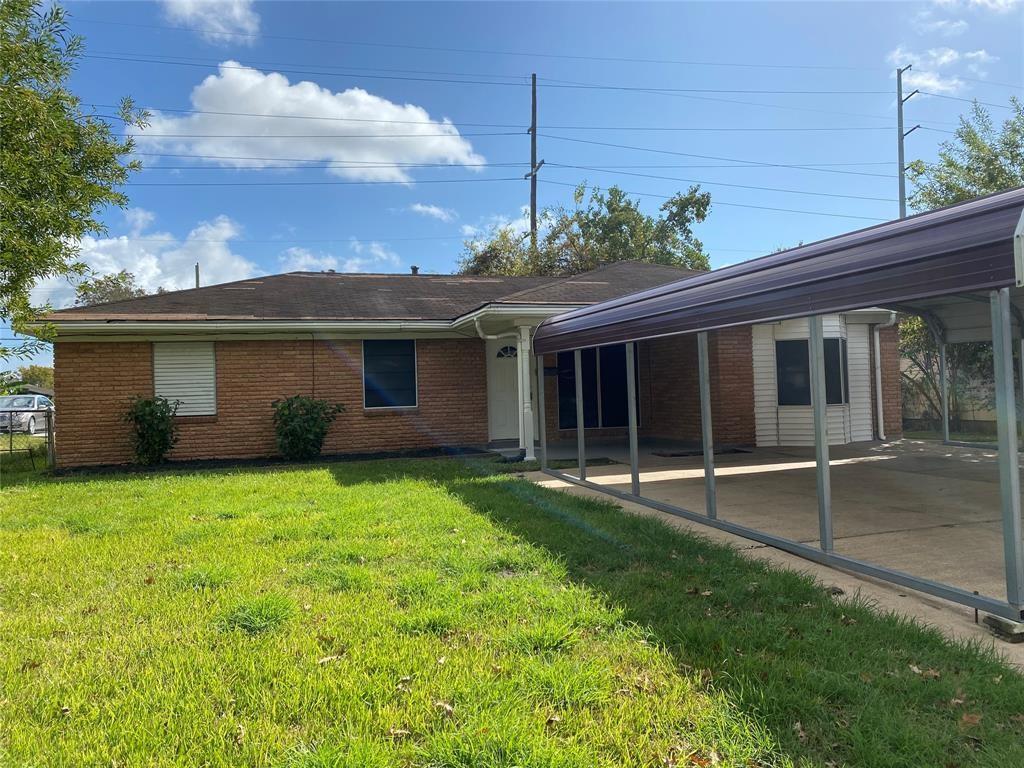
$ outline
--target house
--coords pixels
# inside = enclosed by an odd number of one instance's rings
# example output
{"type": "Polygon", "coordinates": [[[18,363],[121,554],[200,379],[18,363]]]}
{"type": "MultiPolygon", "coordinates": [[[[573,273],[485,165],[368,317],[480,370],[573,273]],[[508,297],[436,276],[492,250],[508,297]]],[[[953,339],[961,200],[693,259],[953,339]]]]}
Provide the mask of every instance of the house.
{"type": "MultiPolygon", "coordinates": [[[[695,276],[688,269],[621,261],[572,277],[484,277],[467,275],[291,273],[54,312],[47,319],[56,329],[54,356],[56,400],[60,403],[60,426],[55,439],[60,467],[125,463],[132,460],[130,432],[122,417],[132,397],[157,395],[179,401],[180,438],[170,457],[176,460],[275,456],[271,401],[302,393],[345,405],[323,445],[325,454],[362,453],[455,446],[518,445],[532,458],[537,432],[536,381],[544,380],[548,440],[574,440],[576,423],[574,359],[564,354],[546,356],[540,378],[531,348],[532,331],[546,318],[595,303],[695,276]]],[[[710,338],[715,439],[721,444],[809,444],[813,441],[806,323],[788,322],[722,330],[710,338]]],[[[853,442],[900,433],[897,338],[888,312],[860,311],[826,317],[829,418],[832,442],[853,442]]],[[[636,348],[639,431],[645,437],[689,441],[701,438],[694,337],[674,337],[640,342],[636,348]]],[[[582,351],[582,386],[586,434],[610,437],[626,434],[626,347],[615,345],[582,351]]]]}

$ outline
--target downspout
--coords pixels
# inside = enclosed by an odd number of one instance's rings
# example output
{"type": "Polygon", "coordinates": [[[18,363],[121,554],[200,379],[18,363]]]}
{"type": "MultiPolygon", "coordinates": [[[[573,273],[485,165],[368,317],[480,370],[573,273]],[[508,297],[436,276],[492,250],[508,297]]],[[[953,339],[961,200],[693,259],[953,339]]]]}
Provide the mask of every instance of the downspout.
{"type": "Polygon", "coordinates": [[[496,334],[490,335],[483,332],[479,318],[474,318],[474,324],[479,338],[486,340],[496,340],[510,338],[514,338],[518,340],[519,336],[518,332],[513,332],[501,334],[496,334]]]}
{"type": "Polygon", "coordinates": [[[877,429],[879,440],[886,440],[884,425],[884,402],[882,388],[882,374],[880,340],[880,329],[894,327],[896,320],[896,312],[890,312],[890,318],[886,323],[876,324],[873,327],[874,363],[876,405],[877,429]]]}

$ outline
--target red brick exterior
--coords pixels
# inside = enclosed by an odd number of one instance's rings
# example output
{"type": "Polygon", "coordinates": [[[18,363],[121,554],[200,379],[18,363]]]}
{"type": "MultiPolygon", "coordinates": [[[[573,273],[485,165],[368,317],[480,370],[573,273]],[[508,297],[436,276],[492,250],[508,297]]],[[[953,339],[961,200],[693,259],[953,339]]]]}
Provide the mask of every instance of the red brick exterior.
{"type": "Polygon", "coordinates": [[[68,466],[126,462],[132,458],[131,436],[123,417],[133,397],[151,395],[153,390],[152,349],[149,342],[103,343],[58,343],[54,344],[54,381],[56,410],[55,437],[58,466],[68,466]]]}
{"type": "MultiPolygon", "coordinates": [[[[361,341],[216,341],[217,415],[179,418],[180,438],[170,459],[246,458],[275,456],[271,401],[294,394],[308,394],[345,404],[347,410],[338,417],[325,440],[324,453],[352,453],[427,448],[451,445],[481,445],[487,442],[486,372],[484,342],[477,340],[417,340],[418,407],[412,409],[366,410],[362,407],[361,341]]],[[[58,404],[57,453],[59,467],[124,463],[132,461],[130,432],[121,419],[132,397],[153,395],[152,346],[149,342],[129,343],[58,342],[55,346],[55,399],[58,404]]]]}
{"type": "MultiPolygon", "coordinates": [[[[899,439],[903,434],[899,341],[899,331],[898,326],[880,329],[879,336],[881,363],[884,427],[887,439],[899,439]]],[[[876,391],[873,383],[872,392],[876,391]]],[[[877,415],[874,422],[877,424],[877,415]]]]}
{"type": "MultiPolygon", "coordinates": [[[[306,394],[344,404],[347,410],[338,417],[325,441],[324,454],[363,453],[463,445],[486,445],[488,438],[485,342],[478,339],[428,340],[417,340],[418,405],[415,409],[367,410],[362,407],[361,341],[356,340],[216,341],[217,415],[179,418],[180,438],[170,457],[177,460],[276,456],[271,401],[294,394],[306,394]]],[[[153,395],[152,346],[149,342],[59,342],[54,345],[57,461],[61,467],[132,462],[130,431],[122,418],[132,397],[153,395]]],[[[700,428],[696,338],[690,334],[638,343],[640,436],[699,442],[700,428]]],[[[753,445],[755,441],[752,339],[749,327],[710,333],[709,359],[714,438],[717,445],[753,445]]],[[[886,437],[892,439],[902,435],[898,341],[898,328],[881,330],[882,371],[886,437]]],[[[575,430],[558,430],[557,377],[545,376],[546,427],[549,440],[575,440],[575,430]]],[[[587,430],[588,437],[625,436],[625,429],[587,430]]],[[[555,356],[548,355],[544,365],[555,367],[555,356]]]]}

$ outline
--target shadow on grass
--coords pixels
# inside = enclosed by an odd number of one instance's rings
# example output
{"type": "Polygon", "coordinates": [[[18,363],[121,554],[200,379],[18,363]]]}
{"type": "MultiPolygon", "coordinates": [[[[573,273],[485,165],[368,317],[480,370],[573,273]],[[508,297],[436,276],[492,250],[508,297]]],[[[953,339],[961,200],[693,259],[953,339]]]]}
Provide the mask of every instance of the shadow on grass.
{"type": "MultiPolygon", "coordinates": [[[[867,766],[1024,765],[1024,680],[982,646],[953,644],[938,633],[898,616],[881,614],[862,601],[836,598],[808,577],[744,558],[730,549],[673,529],[654,519],[626,514],[618,506],[538,487],[490,464],[450,461],[403,464],[403,475],[440,483],[476,512],[563,562],[571,579],[623,608],[627,619],[649,630],[657,643],[670,651],[682,673],[697,674],[772,733],[783,754],[826,764],[867,766]]],[[[334,471],[339,482],[350,484],[363,469],[352,467],[334,471]]]]}

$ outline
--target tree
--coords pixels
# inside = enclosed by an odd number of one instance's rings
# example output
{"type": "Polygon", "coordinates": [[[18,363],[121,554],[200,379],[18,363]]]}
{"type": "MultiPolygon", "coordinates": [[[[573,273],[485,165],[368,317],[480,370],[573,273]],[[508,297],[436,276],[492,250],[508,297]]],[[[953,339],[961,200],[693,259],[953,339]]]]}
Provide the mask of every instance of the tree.
{"type": "Polygon", "coordinates": [[[19,367],[18,372],[18,377],[21,383],[52,389],[54,385],[54,372],[52,367],[34,364],[30,365],[19,367]]]}
{"type": "MultiPolygon", "coordinates": [[[[1024,104],[1014,96],[1010,98],[1014,113],[997,131],[989,114],[980,104],[974,103],[969,113],[960,117],[960,124],[953,138],[940,144],[938,160],[931,164],[918,159],[909,165],[909,176],[914,188],[908,201],[915,210],[924,211],[1024,185],[1024,104]]],[[[906,363],[902,376],[905,391],[920,398],[935,415],[941,413],[940,381],[937,346],[925,323],[919,317],[903,317],[900,324],[900,352],[906,363]]],[[[987,343],[959,343],[946,345],[947,367],[949,378],[949,406],[951,422],[957,428],[963,404],[968,400],[985,400],[993,378],[991,345],[987,343]]]]}
{"type": "MultiPolygon", "coordinates": [[[[82,274],[85,268],[78,260],[78,242],[85,233],[106,231],[96,215],[106,205],[124,206],[128,199],[117,189],[139,165],[126,159],[134,147],[131,139],[114,136],[111,126],[97,115],[84,113],[79,98],[68,90],[66,82],[83,46],[81,38],[69,32],[64,10],[56,6],[44,11],[34,0],[4,0],[0,5],[0,143],[0,210],[0,318],[9,322],[15,331],[22,331],[48,308],[31,306],[30,291],[38,280],[49,277],[69,277],[82,274]]],[[[119,117],[126,125],[144,127],[147,116],[126,99],[121,102],[119,117]]],[[[36,339],[10,347],[0,347],[0,358],[28,356],[38,350],[42,343],[36,339]]]]}
{"type": "Polygon", "coordinates": [[[945,141],[940,145],[938,161],[933,163],[916,160],[908,167],[909,177],[914,189],[909,199],[912,208],[919,211],[929,210],[967,200],[980,196],[1024,185],[1024,103],[1016,97],[1009,97],[1014,114],[1003,122],[1001,129],[997,131],[991,117],[984,107],[975,102],[967,115],[962,115],[953,139],[945,141]]]}
{"type": "Polygon", "coordinates": [[[705,221],[712,200],[696,186],[671,198],[660,207],[661,216],[651,216],[640,211],[638,203],[614,185],[605,193],[595,187],[588,196],[585,184],[575,190],[573,210],[562,207],[545,210],[541,216],[546,229],[535,253],[510,225],[496,227],[485,240],[467,241],[459,270],[465,274],[542,275],[568,275],[581,273],[611,262],[630,260],[708,270],[709,262],[702,243],[693,232],[693,225],[705,221]]]}
{"type": "Polygon", "coordinates": [[[136,284],[134,275],[126,270],[122,270],[117,273],[94,277],[82,280],[76,287],[76,296],[75,305],[82,306],[117,301],[146,296],[146,291],[136,284]]]}

